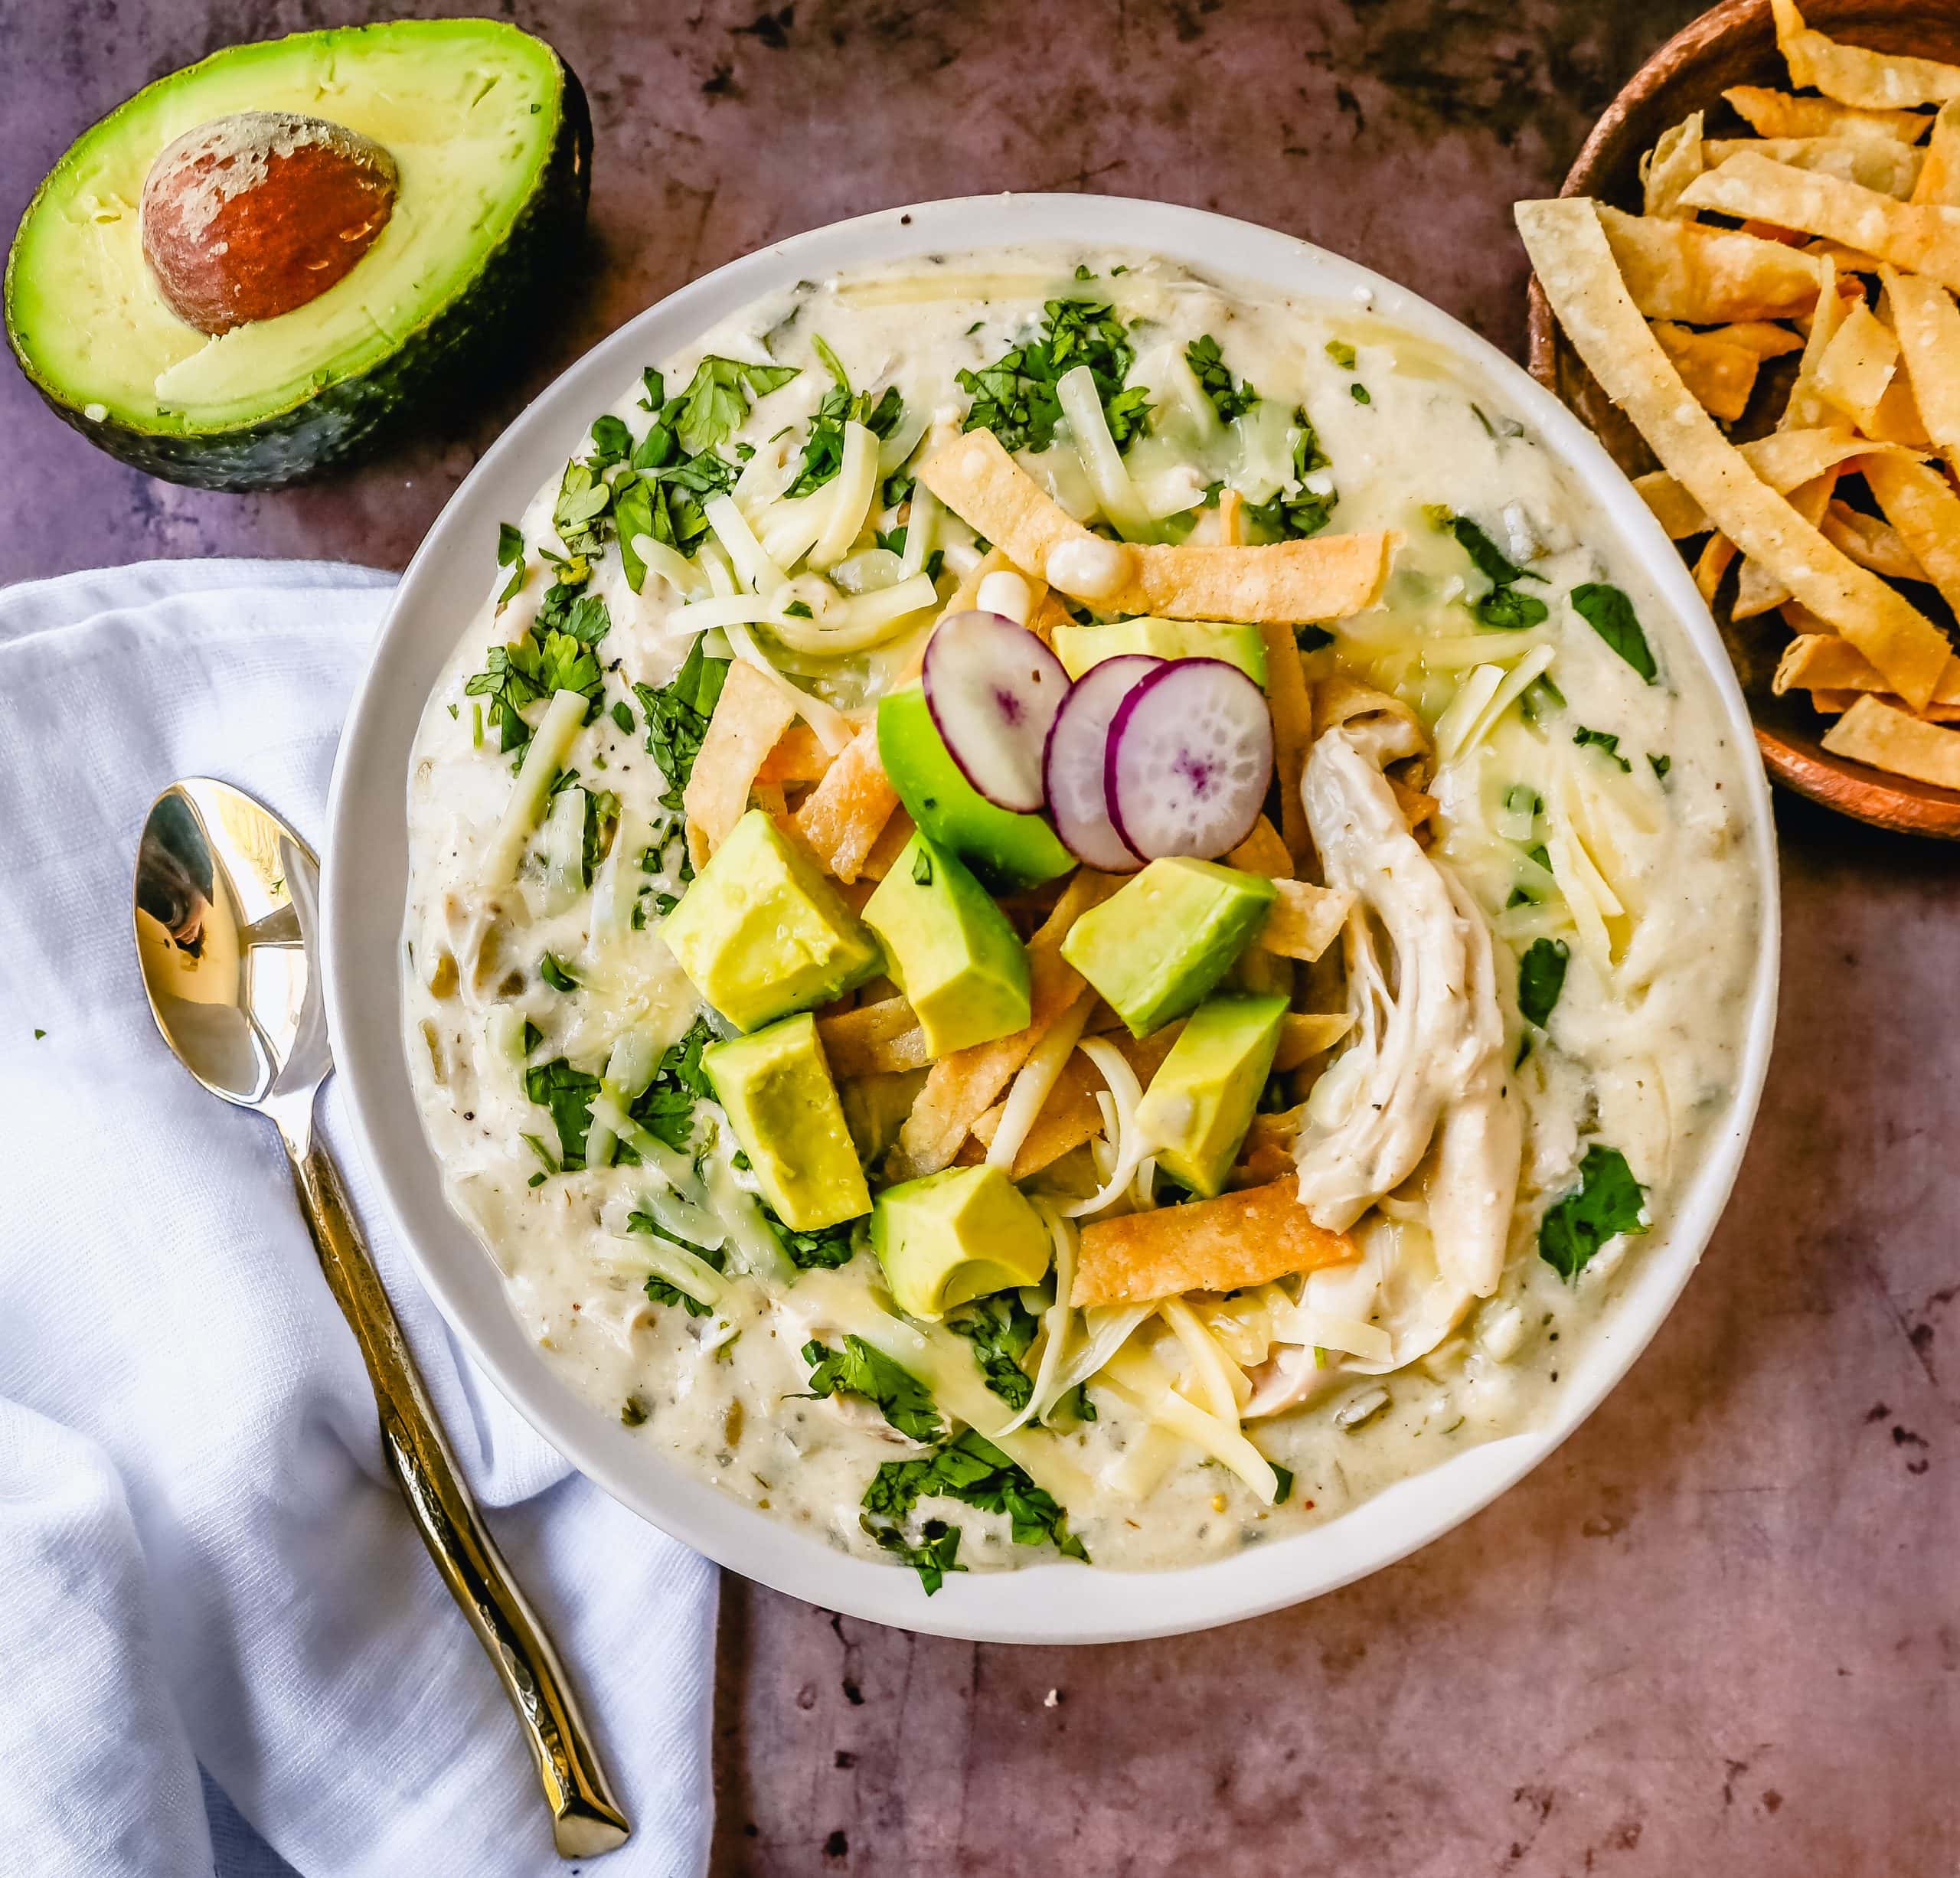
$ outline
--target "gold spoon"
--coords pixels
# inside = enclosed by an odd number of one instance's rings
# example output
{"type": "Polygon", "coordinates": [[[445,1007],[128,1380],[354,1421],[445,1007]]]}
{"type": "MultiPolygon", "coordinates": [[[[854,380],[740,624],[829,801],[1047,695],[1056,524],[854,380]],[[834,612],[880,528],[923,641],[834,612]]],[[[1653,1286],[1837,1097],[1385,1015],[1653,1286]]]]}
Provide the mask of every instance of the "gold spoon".
{"type": "Polygon", "coordinates": [[[631,1828],[614,1798],[554,1650],[486,1531],[443,1434],[360,1231],[350,1215],[338,1171],[314,1129],[315,1096],[333,1065],[309,941],[317,924],[318,861],[305,843],[255,800],[223,782],[194,778],[172,785],[152,806],[141,837],[135,880],[135,938],[147,997],[164,1040],[207,1090],[274,1121],[290,1159],[297,1193],[328,1282],[361,1347],[379,1406],[384,1448],[429,1553],[502,1679],[536,1759],[562,1857],[590,1858],[622,1844],[631,1828]]]}

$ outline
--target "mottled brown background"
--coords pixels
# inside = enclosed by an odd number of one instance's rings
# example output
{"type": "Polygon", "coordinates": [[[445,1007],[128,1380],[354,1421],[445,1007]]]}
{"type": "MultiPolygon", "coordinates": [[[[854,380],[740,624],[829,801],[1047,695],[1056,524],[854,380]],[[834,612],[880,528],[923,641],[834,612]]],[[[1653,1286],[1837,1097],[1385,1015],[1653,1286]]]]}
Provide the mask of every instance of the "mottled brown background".
{"type": "MultiPolygon", "coordinates": [[[[1960,1501],[1950,1469],[1960,1393],[1960,965],[1955,854],[1875,836],[1787,800],[1780,805],[1788,923],[1782,1020],[1769,1099],[1738,1191],[1700,1275],[1632,1377],[1538,1474],[1454,1535],[1374,1579],[1294,1612],[1200,1638],[1077,1652],[962,1646],[844,1621],[730,1579],[724,1598],[717,1724],[719,1872],[880,1873],[1473,1874],[1951,1873],[1960,1857],[1960,1501]]],[[[1171,198],[1260,220],[1366,259],[1517,351],[1524,276],[1508,204],[1555,186],[1595,113],[1692,5],[1548,0],[818,2],[757,15],[753,0],[587,0],[517,8],[583,74],[598,129],[591,243],[518,380],[483,384],[441,433],[345,480],[243,499],[180,491],[119,469],[66,431],[0,366],[0,580],[155,554],[330,555],[400,566],[465,469],[521,403],[587,345],[691,276],[780,235],[897,201],[997,188],[1070,188],[1171,198]]],[[[356,0],[200,5],[134,0],[0,0],[0,215],[8,224],[73,132],[141,83],[228,41],[381,15],[356,0]]]]}

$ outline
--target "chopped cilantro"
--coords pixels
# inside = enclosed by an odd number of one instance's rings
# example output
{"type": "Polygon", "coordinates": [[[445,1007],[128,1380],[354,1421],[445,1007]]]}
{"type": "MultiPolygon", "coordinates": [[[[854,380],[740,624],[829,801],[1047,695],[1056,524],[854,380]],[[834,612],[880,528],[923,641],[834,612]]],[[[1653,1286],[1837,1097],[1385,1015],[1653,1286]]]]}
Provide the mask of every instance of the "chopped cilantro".
{"type": "Polygon", "coordinates": [[[543,1031],[532,1021],[527,1018],[521,1034],[521,1044],[522,1053],[528,1057],[534,1052],[543,1039],[543,1031]]]}
{"type": "MultiPolygon", "coordinates": [[[[602,597],[583,593],[562,579],[554,585],[528,632],[514,644],[493,645],[488,649],[485,670],[467,681],[464,694],[489,700],[489,722],[499,730],[499,749],[508,753],[530,742],[531,727],[521,714],[522,707],[567,689],[579,691],[597,704],[603,682],[603,672],[593,649],[610,631],[609,611],[602,597]]],[[[579,573],[579,586],[590,576],[587,568],[579,573]]]]}
{"type": "MultiPolygon", "coordinates": [[[[634,1120],[676,1151],[684,1151],[693,1134],[696,1105],[712,1096],[711,1088],[701,1065],[701,1052],[716,1039],[704,1019],[698,1019],[687,1034],[664,1053],[651,1083],[631,1104],[629,1112],[634,1120]]],[[[623,1142],[617,1150],[619,1160],[635,1164],[639,1157],[623,1142]]]]}
{"type": "Polygon", "coordinates": [[[1581,746],[1591,746],[1596,747],[1616,764],[1623,772],[1630,772],[1632,766],[1629,759],[1618,753],[1619,737],[1615,733],[1608,733],[1581,726],[1575,730],[1573,743],[1581,746]]]}
{"type": "Polygon", "coordinates": [[[1335,635],[1328,629],[1314,625],[1300,625],[1295,628],[1296,645],[1302,652],[1310,652],[1319,650],[1334,642],[1335,635]]]}
{"type": "Polygon", "coordinates": [[[1564,708],[1566,701],[1559,687],[1546,674],[1542,674],[1527,687],[1520,699],[1521,714],[1529,721],[1537,722],[1550,710],[1564,708]]]}
{"type": "Polygon", "coordinates": [[[1574,608],[1613,651],[1633,668],[1648,684],[1655,683],[1658,674],[1657,665],[1629,598],[1622,590],[1605,583],[1587,583],[1573,588],[1570,596],[1574,608]]]}
{"type": "MultiPolygon", "coordinates": [[[[651,1214],[635,1210],[628,1214],[628,1229],[662,1239],[689,1251],[718,1272],[725,1269],[726,1249],[709,1249],[694,1245],[665,1230],[651,1214]]],[[[708,1315],[712,1308],[656,1275],[649,1275],[644,1282],[643,1291],[650,1302],[664,1305],[680,1305],[691,1318],[708,1315]]]]}
{"type": "Polygon", "coordinates": [[[943,1431],[929,1391],[909,1372],[859,1337],[847,1334],[842,1352],[833,1351],[814,1338],[803,1347],[802,1357],[812,1369],[810,1399],[824,1400],[841,1392],[873,1403],[898,1432],[923,1443],[939,1441],[943,1431]]]}
{"type": "Polygon", "coordinates": [[[1534,818],[1544,812],[1543,800],[1536,790],[1524,784],[1514,784],[1507,789],[1503,801],[1504,809],[1514,813],[1525,813],[1534,818]]]}
{"type": "Polygon", "coordinates": [[[675,678],[664,688],[637,684],[633,687],[645,720],[647,746],[671,786],[659,798],[662,806],[677,812],[682,808],[682,792],[690,776],[731,661],[707,657],[697,638],[675,678]]]}
{"type": "Polygon", "coordinates": [[[619,1415],[620,1422],[627,1427],[635,1427],[643,1425],[648,1418],[650,1411],[643,1399],[635,1393],[628,1395],[622,1403],[619,1415]]]}
{"type": "Polygon", "coordinates": [[[1038,1327],[1037,1318],[1022,1305],[1017,1293],[1008,1292],[986,1298],[946,1319],[946,1328],[974,1343],[975,1359],[988,1389],[1016,1411],[1025,1406],[1031,1397],[1034,1383],[1021,1363],[1033,1342],[1038,1327]]]}
{"type": "Polygon", "coordinates": [[[946,1573],[965,1570],[956,1560],[961,1535],[959,1529],[939,1520],[928,1520],[920,1527],[921,1543],[908,1542],[900,1527],[874,1524],[867,1517],[862,1523],[879,1546],[916,1572],[926,1595],[933,1595],[942,1586],[946,1573]]]}
{"type": "Polygon", "coordinates": [[[1540,936],[1527,950],[1520,961],[1517,995],[1521,1014],[1532,1025],[1544,1030],[1561,995],[1570,953],[1566,942],[1540,936]]]}
{"type": "Polygon", "coordinates": [[[1275,1475],[1277,1484],[1274,1504],[1277,1505],[1285,1504],[1291,1498],[1295,1484],[1295,1476],[1292,1470],[1276,1462],[1269,1462],[1275,1475]]]}
{"type": "Polygon", "coordinates": [[[1356,366],[1357,358],[1356,349],[1351,345],[1337,339],[1329,339],[1324,348],[1327,356],[1343,371],[1351,371],[1356,366]]]}
{"type": "Polygon", "coordinates": [[[1222,423],[1229,423],[1259,402],[1259,395],[1249,381],[1242,380],[1235,387],[1230,371],[1223,361],[1221,350],[1216,339],[1207,334],[1191,342],[1185,349],[1185,360],[1222,423]]]}
{"type": "Polygon", "coordinates": [[[1357,403],[1364,405],[1371,405],[1371,397],[1365,386],[1359,382],[1353,382],[1349,386],[1350,397],[1357,403]]]}
{"type": "Polygon", "coordinates": [[[1579,1166],[1580,1186],[1556,1202],[1545,1215],[1539,1238],[1540,1256],[1570,1282],[1606,1243],[1622,1233],[1643,1233],[1649,1228],[1642,1187],[1635,1179],[1623,1155],[1615,1149],[1596,1144],[1589,1148],[1579,1166]]]}
{"type": "Polygon", "coordinates": [[[747,419],[752,400],[776,390],[798,375],[798,367],[752,364],[710,354],[702,359],[685,391],[680,395],[680,407],[671,428],[684,452],[695,456],[725,440],[747,419]]]}
{"type": "Polygon", "coordinates": [[[1065,1509],[1011,1459],[975,1430],[969,1428],[928,1456],[880,1464],[864,1498],[863,1524],[874,1536],[908,1518],[920,1498],[942,1496],[983,1511],[1007,1514],[1014,1543],[1029,1545],[1053,1543],[1063,1556],[1087,1563],[1089,1557],[1080,1539],[1068,1531],[1065,1509]]]}
{"type": "Polygon", "coordinates": [[[524,545],[521,533],[510,524],[499,523],[497,564],[512,569],[510,579],[499,593],[497,604],[499,609],[511,599],[521,587],[525,576],[524,545]]]}
{"type": "Polygon", "coordinates": [[[569,554],[582,557],[594,551],[599,544],[599,521],[609,510],[612,499],[612,485],[586,462],[575,459],[568,461],[554,508],[553,525],[569,554]]]}
{"type": "Polygon", "coordinates": [[[1657,779],[1664,780],[1671,767],[1671,757],[1666,754],[1655,755],[1649,753],[1648,760],[1657,779]]]}
{"type": "Polygon", "coordinates": [[[595,420],[590,433],[595,448],[587,461],[596,473],[626,459],[633,447],[631,433],[623,420],[609,413],[595,420]]]}
{"type": "Polygon", "coordinates": [[[631,734],[636,727],[636,720],[631,707],[622,700],[615,701],[610,713],[612,720],[622,733],[631,734]]]}
{"type": "Polygon", "coordinates": [[[874,403],[870,393],[853,394],[848,381],[833,359],[831,367],[838,381],[826,392],[812,417],[810,432],[803,447],[798,472],[785,492],[791,498],[808,495],[834,478],[841,467],[846,423],[859,422],[882,441],[890,436],[903,417],[903,397],[895,386],[888,387],[874,403]]]}
{"type": "Polygon", "coordinates": [[[1107,302],[1057,299],[1045,303],[1044,320],[1035,336],[1014,347],[978,372],[962,370],[956,377],[973,401],[962,428],[991,429],[1008,451],[1044,451],[1051,445],[1062,413],[1054,385],[1063,374],[1079,364],[1089,366],[1114,439],[1120,450],[1141,433],[1149,409],[1148,387],[1123,387],[1135,356],[1123,323],[1107,302]]]}
{"type": "Polygon", "coordinates": [[[1330,467],[1330,462],[1320,446],[1316,431],[1304,408],[1296,407],[1293,413],[1292,461],[1295,479],[1303,485],[1297,495],[1289,498],[1279,491],[1264,505],[1246,505],[1245,513],[1250,524],[1268,541],[1305,538],[1325,527],[1337,497],[1333,492],[1316,495],[1304,488],[1305,478],[1313,472],[1330,467]]]}
{"type": "Polygon", "coordinates": [[[576,1070],[567,1060],[560,1057],[544,1064],[528,1067],[524,1074],[527,1099],[550,1110],[558,1137],[562,1167],[568,1171],[584,1168],[586,1142],[590,1128],[591,1102],[599,1089],[599,1077],[576,1070]]]}
{"type": "Polygon", "coordinates": [[[1086,263],[1079,263],[1074,271],[1074,278],[1079,281],[1086,281],[1094,278],[1094,275],[1086,263]]]}
{"type": "Polygon", "coordinates": [[[838,1269],[848,1263],[854,1253],[854,1221],[846,1221],[831,1226],[806,1231],[792,1229],[766,1205],[762,1208],[768,1226],[792,1264],[800,1270],[838,1269]]]}
{"type": "Polygon", "coordinates": [[[564,966],[554,954],[547,951],[543,955],[539,965],[540,975],[550,988],[562,994],[572,992],[579,988],[579,980],[564,966]]]}
{"type": "Polygon", "coordinates": [[[783,610],[786,616],[808,619],[814,619],[814,611],[807,602],[799,599],[791,601],[786,605],[783,610]]]}

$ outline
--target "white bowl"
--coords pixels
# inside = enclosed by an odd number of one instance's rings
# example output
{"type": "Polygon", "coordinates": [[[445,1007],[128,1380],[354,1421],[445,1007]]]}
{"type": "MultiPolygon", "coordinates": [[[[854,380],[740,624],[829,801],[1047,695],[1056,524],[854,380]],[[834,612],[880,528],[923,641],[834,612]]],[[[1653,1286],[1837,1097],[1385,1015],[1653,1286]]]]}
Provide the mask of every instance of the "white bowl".
{"type": "Polygon", "coordinates": [[[1739,750],[1752,748],[1749,717],[1712,622],[1674,547],[1594,437],[1566,408],[1487,342],[1416,296],[1354,263],[1276,232],[1184,207],[1084,195],[1001,195],[896,208],[802,235],[720,268],[638,317],[579,361],[532,403],[478,464],[440,515],[407,570],[348,718],[335,769],[323,898],[326,986],[333,1047],[369,1169],[425,1285],[478,1361],[530,1422],[583,1471],[660,1528],[746,1576],[842,1613],[965,1639],[1051,1644],[1102,1642],[1178,1633],[1247,1618],[1321,1594],[1393,1562],[1465,1520],[1548,1455],[1619,1380],[1658,1328],[1694,1269],[1730,1193],[1757,1107],[1774,1024],[1779,941],[1774,844],[1766,783],[1753,763],[1745,776],[1746,850],[1762,883],[1763,903],[1736,1099],[1669,1223],[1631,1259],[1616,1307],[1565,1375],[1554,1416],[1543,1427],[1472,1449],[1383,1493],[1325,1526],[1187,1569],[1127,1574],[1063,1563],[954,1576],[929,1601],[910,1572],[853,1558],[741,1504],[663,1460],[652,1445],[573,1395],[545,1364],[507,1304],[494,1263],[446,1200],[410,1089],[397,980],[408,864],[405,798],[410,748],[425,701],[486,583],[499,520],[516,514],[583,441],[590,420],[636,373],[764,293],[832,271],[1017,241],[1129,247],[1300,295],[1345,300],[1370,295],[1380,314],[1441,346],[1536,434],[1599,505],[1625,554],[1642,563],[1692,642],[1739,750]]]}

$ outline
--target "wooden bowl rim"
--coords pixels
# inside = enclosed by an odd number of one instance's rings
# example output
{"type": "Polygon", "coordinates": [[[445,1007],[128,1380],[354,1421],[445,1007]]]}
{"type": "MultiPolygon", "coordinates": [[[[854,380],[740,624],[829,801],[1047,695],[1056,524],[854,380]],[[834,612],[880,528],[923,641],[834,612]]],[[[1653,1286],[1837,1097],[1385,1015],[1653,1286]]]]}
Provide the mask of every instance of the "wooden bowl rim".
{"type": "MultiPolygon", "coordinates": [[[[1927,783],[1906,789],[1883,772],[1796,745],[1756,719],[1755,701],[1746,692],[1760,753],[1772,780],[1836,812],[1883,829],[1946,840],[1960,840],[1960,793],[1927,783]]],[[[1720,3],[1687,24],[1644,62],[1602,113],[1578,153],[1560,189],[1560,196],[1589,194],[1606,145],[1626,116],[1664,80],[1705,55],[1710,44],[1743,25],[1768,19],[1770,0],[1720,0],[1720,3]]],[[[1550,305],[1534,272],[1527,283],[1527,370],[1554,395],[1560,395],[1557,366],[1560,337],[1550,305]]]]}

